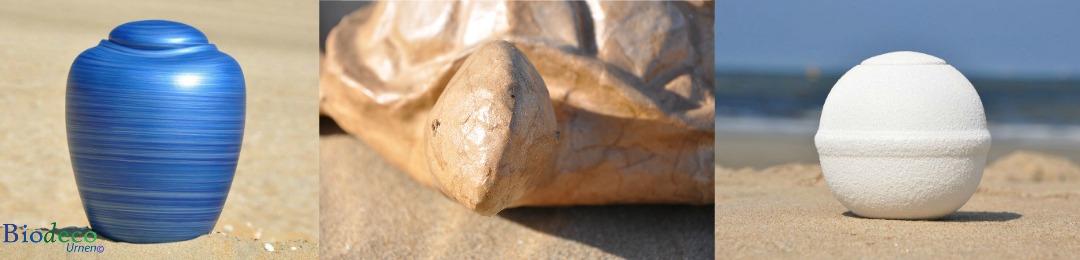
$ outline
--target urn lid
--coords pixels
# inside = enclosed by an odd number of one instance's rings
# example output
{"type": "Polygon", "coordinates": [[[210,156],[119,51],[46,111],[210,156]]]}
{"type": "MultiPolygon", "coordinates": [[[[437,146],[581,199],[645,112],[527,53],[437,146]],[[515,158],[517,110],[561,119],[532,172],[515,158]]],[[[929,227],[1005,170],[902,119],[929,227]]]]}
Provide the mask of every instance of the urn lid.
{"type": "Polygon", "coordinates": [[[194,86],[222,86],[235,90],[242,90],[244,85],[242,72],[237,62],[229,55],[218,50],[201,31],[191,26],[177,22],[162,20],[145,20],[125,23],[114,28],[107,39],[100,40],[99,44],[84,51],[73,61],[69,74],[69,90],[73,86],[88,88],[106,88],[113,89],[119,86],[132,91],[154,91],[155,86],[180,87],[190,89],[194,86]]]}
{"type": "Polygon", "coordinates": [[[945,61],[937,57],[922,53],[909,51],[899,51],[878,55],[865,60],[859,65],[946,65],[945,61]]]}
{"type": "Polygon", "coordinates": [[[209,44],[207,37],[199,30],[189,25],[177,22],[162,20],[144,20],[126,23],[118,26],[110,32],[108,41],[127,47],[131,48],[147,50],[161,50],[188,47],[209,44]]]}
{"type": "Polygon", "coordinates": [[[823,108],[819,131],[868,132],[920,132],[985,131],[986,127],[982,103],[974,87],[961,73],[941,59],[927,54],[907,51],[882,54],[867,59],[844,74],[830,91],[823,108]]]}
{"type": "Polygon", "coordinates": [[[903,51],[883,54],[867,59],[844,74],[830,91],[823,107],[818,132],[814,139],[820,154],[834,155],[913,156],[942,155],[956,156],[972,154],[988,147],[990,137],[981,100],[973,85],[960,72],[940,58],[916,52],[903,51]]]}

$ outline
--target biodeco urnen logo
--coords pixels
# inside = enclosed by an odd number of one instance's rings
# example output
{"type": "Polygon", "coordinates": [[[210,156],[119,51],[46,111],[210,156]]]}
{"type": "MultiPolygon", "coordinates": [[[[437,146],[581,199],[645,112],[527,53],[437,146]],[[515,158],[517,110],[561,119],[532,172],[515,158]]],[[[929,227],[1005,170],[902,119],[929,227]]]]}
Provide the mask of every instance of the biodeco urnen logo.
{"type": "Polygon", "coordinates": [[[21,232],[19,232],[19,226],[14,224],[3,224],[4,228],[4,243],[38,243],[42,242],[47,243],[55,243],[53,242],[68,243],[65,248],[67,252],[89,252],[103,253],[105,249],[103,245],[76,245],[79,243],[93,243],[98,239],[98,235],[93,230],[79,230],[70,232],[56,228],[56,222],[52,222],[52,229],[44,232],[41,230],[26,231],[27,225],[21,225],[21,232]]]}

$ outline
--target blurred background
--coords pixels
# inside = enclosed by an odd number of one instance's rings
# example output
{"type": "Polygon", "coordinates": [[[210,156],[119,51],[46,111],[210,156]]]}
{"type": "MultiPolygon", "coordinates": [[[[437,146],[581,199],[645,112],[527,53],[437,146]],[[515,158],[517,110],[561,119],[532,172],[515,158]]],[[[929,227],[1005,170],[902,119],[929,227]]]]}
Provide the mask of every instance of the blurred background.
{"type": "Polygon", "coordinates": [[[374,2],[362,1],[319,1],[319,31],[320,35],[319,40],[319,47],[321,52],[325,52],[325,41],[330,32],[340,21],[343,17],[362,7],[364,7],[372,4],[374,2]]]}
{"type": "Polygon", "coordinates": [[[926,53],[944,59],[972,81],[983,102],[993,141],[988,162],[1020,149],[1056,154],[1080,162],[1080,35],[1074,32],[1080,22],[1080,1],[977,1],[969,0],[942,2],[925,0],[876,3],[857,1],[825,1],[801,2],[767,0],[763,1],[724,1],[716,3],[716,141],[716,163],[729,168],[762,167],[787,163],[817,163],[818,157],[813,142],[822,106],[831,88],[842,74],[865,59],[883,53],[906,50],[926,53]]]}

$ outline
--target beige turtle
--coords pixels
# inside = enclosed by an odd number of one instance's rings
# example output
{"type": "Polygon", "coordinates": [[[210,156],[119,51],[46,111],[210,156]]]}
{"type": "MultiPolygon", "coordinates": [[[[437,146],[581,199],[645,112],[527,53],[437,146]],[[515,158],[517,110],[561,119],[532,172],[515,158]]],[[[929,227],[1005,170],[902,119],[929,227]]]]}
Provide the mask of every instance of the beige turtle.
{"type": "Polygon", "coordinates": [[[404,172],[482,215],[492,215],[507,207],[641,203],[712,204],[714,195],[713,142],[714,125],[712,2],[479,2],[384,2],[365,7],[344,18],[327,39],[320,81],[321,113],[334,119],[345,131],[360,138],[404,172]]]}

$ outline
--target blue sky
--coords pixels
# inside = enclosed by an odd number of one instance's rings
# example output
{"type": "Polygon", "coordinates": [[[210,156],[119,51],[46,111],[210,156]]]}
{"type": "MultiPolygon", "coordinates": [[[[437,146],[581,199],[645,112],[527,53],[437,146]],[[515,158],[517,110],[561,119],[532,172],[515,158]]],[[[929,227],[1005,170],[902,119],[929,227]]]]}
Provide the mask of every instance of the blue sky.
{"type": "Polygon", "coordinates": [[[923,52],[943,58],[969,76],[1015,79],[1080,79],[1080,1],[891,1],[887,3],[864,1],[720,1],[716,3],[716,70],[744,72],[803,73],[808,66],[817,66],[824,72],[841,73],[871,56],[892,51],[907,50],[923,52]]]}

